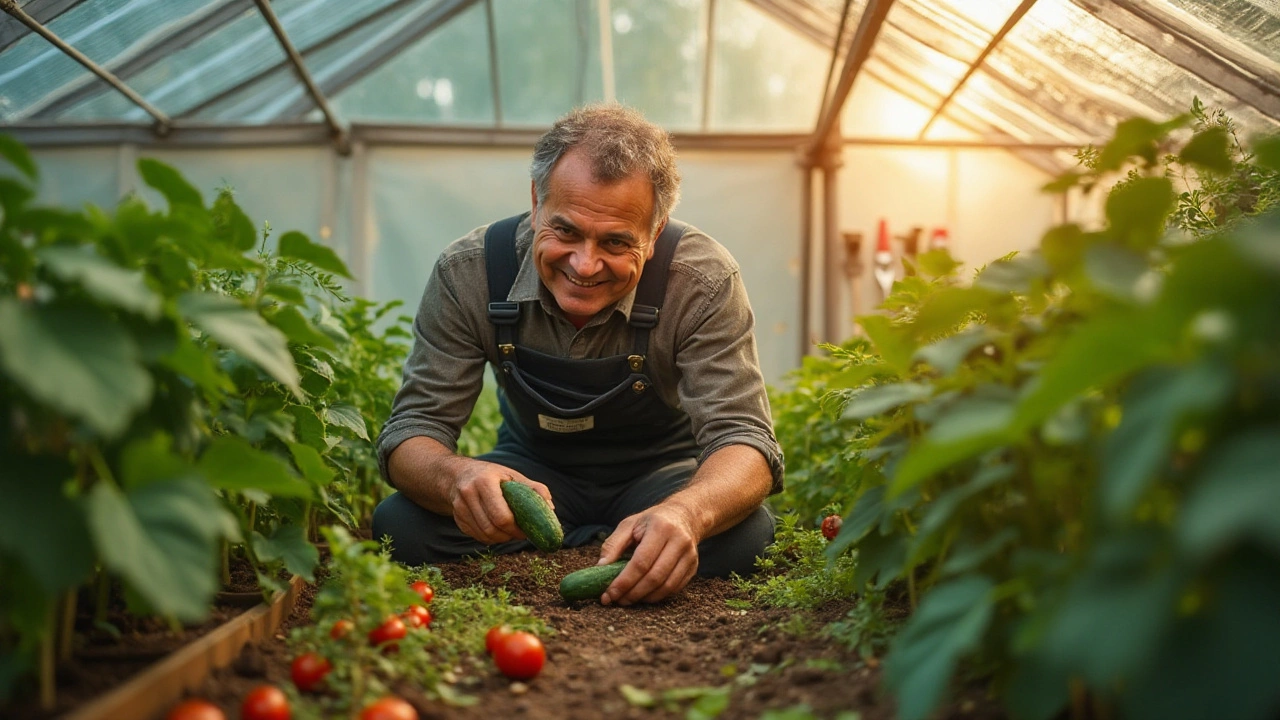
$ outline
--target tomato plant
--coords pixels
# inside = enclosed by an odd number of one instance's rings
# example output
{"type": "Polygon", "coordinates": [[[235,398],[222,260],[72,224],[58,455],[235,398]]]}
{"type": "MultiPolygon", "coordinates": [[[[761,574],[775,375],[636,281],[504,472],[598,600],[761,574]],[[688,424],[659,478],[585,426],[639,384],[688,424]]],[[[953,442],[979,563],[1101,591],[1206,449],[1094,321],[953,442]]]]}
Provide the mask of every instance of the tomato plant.
{"type": "Polygon", "coordinates": [[[309,652],[295,658],[291,665],[291,677],[296,687],[303,692],[311,692],[320,688],[323,684],[325,678],[332,669],[330,661],[317,653],[309,652]]]}
{"type": "Polygon", "coordinates": [[[418,713],[412,705],[400,698],[392,696],[386,696],[366,706],[359,716],[360,720],[418,720],[418,713]]]}
{"type": "Polygon", "coordinates": [[[494,661],[501,672],[509,678],[517,680],[531,679],[540,673],[545,661],[545,649],[538,637],[525,631],[514,631],[500,637],[497,641],[493,654],[494,661]]]}
{"type": "Polygon", "coordinates": [[[829,541],[835,539],[838,534],[843,522],[841,516],[832,514],[826,517],[822,520],[821,527],[821,531],[824,537],[829,541]]]}
{"type": "Polygon", "coordinates": [[[289,702],[285,694],[278,688],[272,685],[262,685],[253,689],[246,695],[241,707],[241,720],[291,720],[291,710],[289,702]]]}
{"type": "Polygon", "coordinates": [[[507,625],[498,625],[489,629],[485,636],[485,649],[487,654],[493,655],[500,641],[505,637],[513,632],[513,628],[507,625]]]}
{"type": "MultiPolygon", "coordinates": [[[[406,634],[406,626],[400,617],[393,615],[387,617],[384,622],[368,634],[370,645],[379,646],[403,639],[406,634]]],[[[389,646],[394,647],[394,644],[389,646]]]]}
{"type": "Polygon", "coordinates": [[[187,700],[173,707],[166,716],[166,720],[225,720],[225,715],[220,708],[206,700],[197,698],[187,700]]]}
{"type": "Polygon", "coordinates": [[[354,628],[354,623],[348,619],[340,619],[332,625],[329,634],[330,638],[335,639],[340,639],[348,635],[354,628]]]}
{"type": "Polygon", "coordinates": [[[409,586],[413,591],[419,595],[424,603],[430,603],[434,597],[434,591],[430,584],[424,581],[415,581],[409,586]]]}
{"type": "Polygon", "coordinates": [[[411,606],[402,616],[406,624],[411,627],[418,628],[429,627],[433,619],[429,610],[423,606],[411,606]]]}

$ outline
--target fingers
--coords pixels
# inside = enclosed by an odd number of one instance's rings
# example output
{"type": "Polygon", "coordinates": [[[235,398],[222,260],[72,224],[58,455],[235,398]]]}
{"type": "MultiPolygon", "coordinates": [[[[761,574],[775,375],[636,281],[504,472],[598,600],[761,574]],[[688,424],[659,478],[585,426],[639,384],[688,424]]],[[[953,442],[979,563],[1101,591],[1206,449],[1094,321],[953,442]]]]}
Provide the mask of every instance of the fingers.
{"type": "MultiPolygon", "coordinates": [[[[696,573],[698,562],[696,540],[686,528],[657,513],[637,517],[625,539],[639,541],[636,549],[626,568],[604,593],[601,600],[603,604],[629,605],[638,602],[657,602],[683,589],[696,573]]],[[[619,550],[602,556],[602,561],[621,554],[619,550]]],[[[616,531],[610,540],[620,537],[620,533],[616,531]]],[[[619,541],[620,548],[630,544],[619,541]]]]}
{"type": "Polygon", "coordinates": [[[637,520],[637,516],[632,516],[624,519],[603,543],[601,549],[601,555],[596,565],[606,565],[615,562],[621,558],[623,554],[633,543],[633,529],[637,520]]]}
{"type": "Polygon", "coordinates": [[[476,462],[454,485],[451,501],[454,519],[460,530],[479,541],[490,545],[516,539],[524,539],[525,535],[518,527],[500,488],[502,480],[514,480],[527,484],[542,493],[550,494],[544,485],[530,481],[512,470],[492,463],[476,462]]]}

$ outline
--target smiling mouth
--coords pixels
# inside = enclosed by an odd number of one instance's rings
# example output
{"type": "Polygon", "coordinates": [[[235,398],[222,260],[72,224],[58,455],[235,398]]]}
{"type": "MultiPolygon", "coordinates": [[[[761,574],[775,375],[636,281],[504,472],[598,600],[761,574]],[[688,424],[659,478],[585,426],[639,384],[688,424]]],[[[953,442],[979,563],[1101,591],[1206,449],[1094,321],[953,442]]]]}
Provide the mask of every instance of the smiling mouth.
{"type": "Polygon", "coordinates": [[[589,288],[597,286],[601,284],[601,281],[591,282],[587,282],[578,280],[566,273],[562,273],[567,280],[572,284],[579,287],[589,288]]]}

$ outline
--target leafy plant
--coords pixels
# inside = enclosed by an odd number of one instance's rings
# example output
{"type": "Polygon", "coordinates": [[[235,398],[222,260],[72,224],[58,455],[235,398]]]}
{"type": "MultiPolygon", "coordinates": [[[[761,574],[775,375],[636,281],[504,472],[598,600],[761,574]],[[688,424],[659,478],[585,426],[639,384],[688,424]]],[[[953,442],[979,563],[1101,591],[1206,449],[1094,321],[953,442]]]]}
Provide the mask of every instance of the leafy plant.
{"type": "Polygon", "coordinates": [[[752,595],[756,602],[772,607],[799,609],[813,609],[831,601],[852,597],[860,588],[853,583],[856,564],[852,556],[845,554],[829,561],[825,553],[827,542],[819,531],[799,528],[799,515],[788,514],[781,516],[774,542],[766,550],[765,555],[757,560],[758,574],[747,578],[734,577],[738,588],[752,595]]]}

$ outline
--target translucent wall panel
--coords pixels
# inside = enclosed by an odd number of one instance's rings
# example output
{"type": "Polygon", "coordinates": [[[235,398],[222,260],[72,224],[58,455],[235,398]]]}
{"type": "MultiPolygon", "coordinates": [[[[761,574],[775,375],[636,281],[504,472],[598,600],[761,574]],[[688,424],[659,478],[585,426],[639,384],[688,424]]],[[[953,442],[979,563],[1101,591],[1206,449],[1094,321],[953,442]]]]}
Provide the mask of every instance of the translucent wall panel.
{"type": "Polygon", "coordinates": [[[713,92],[711,122],[711,130],[802,132],[811,130],[816,123],[829,59],[829,52],[766,15],[745,0],[718,0],[716,15],[713,92]]]}
{"type": "Polygon", "coordinates": [[[1280,62],[1280,4],[1273,0],[1159,0],[1183,11],[1201,20],[1233,40],[1244,44],[1274,61],[1280,62]]]}
{"type": "Polygon", "coordinates": [[[121,194],[118,181],[121,151],[115,148],[75,148],[71,149],[38,149],[31,153],[40,170],[36,200],[36,204],[68,208],[79,208],[88,203],[105,208],[114,208],[121,194]]]}
{"type": "Polygon", "coordinates": [[[547,126],[568,109],[583,103],[600,100],[603,96],[599,47],[597,3],[580,0],[493,0],[503,124],[509,126],[547,126]]]}
{"type": "Polygon", "coordinates": [[[617,100],[641,109],[649,119],[673,130],[695,129],[701,125],[702,109],[702,81],[706,50],[706,0],[611,0],[612,41],[617,100]]]}
{"type": "Polygon", "coordinates": [[[453,124],[492,124],[495,119],[491,86],[486,19],[483,5],[476,4],[401,52],[395,57],[335,96],[333,102],[336,111],[345,118],[353,120],[453,124]]]}

